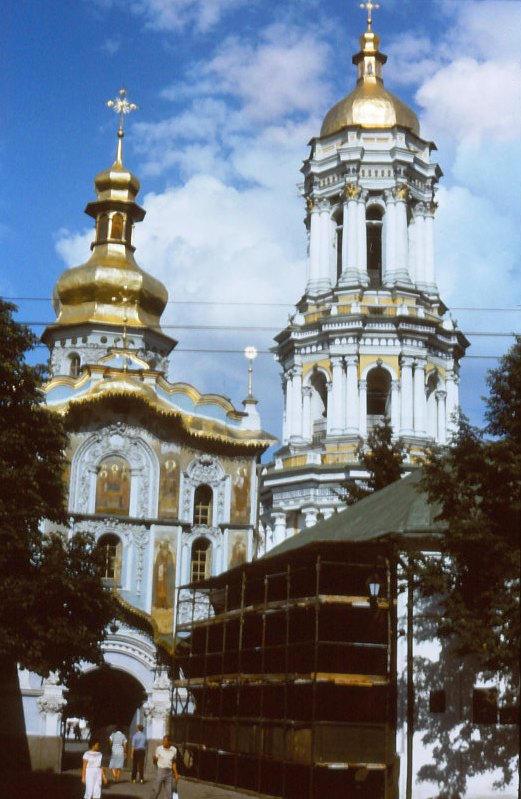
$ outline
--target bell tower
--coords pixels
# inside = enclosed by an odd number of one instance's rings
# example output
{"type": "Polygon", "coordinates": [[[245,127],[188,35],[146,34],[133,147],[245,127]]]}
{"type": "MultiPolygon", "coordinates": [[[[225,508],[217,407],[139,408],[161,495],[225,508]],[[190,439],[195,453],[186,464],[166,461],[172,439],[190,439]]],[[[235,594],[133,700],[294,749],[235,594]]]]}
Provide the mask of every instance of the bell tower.
{"type": "Polygon", "coordinates": [[[448,316],[437,289],[434,253],[435,191],[442,172],[431,156],[436,145],[421,138],[419,120],[413,111],[384,87],[383,68],[387,59],[372,28],[373,3],[369,2],[367,28],[360,38],[360,51],[352,57],[358,76],[354,90],[327,112],[319,135],[310,142],[310,152],[302,168],[309,253],[304,292],[287,327],[277,335],[274,351],[281,366],[284,397],[283,445],[264,472],[262,497],[267,549],[343,506],[338,489],[343,480],[364,476],[355,452],[372,427],[389,418],[395,435],[403,438],[409,449],[411,468],[431,442],[445,444],[450,434],[452,417],[459,404],[458,379],[459,363],[469,343],[448,316]]]}

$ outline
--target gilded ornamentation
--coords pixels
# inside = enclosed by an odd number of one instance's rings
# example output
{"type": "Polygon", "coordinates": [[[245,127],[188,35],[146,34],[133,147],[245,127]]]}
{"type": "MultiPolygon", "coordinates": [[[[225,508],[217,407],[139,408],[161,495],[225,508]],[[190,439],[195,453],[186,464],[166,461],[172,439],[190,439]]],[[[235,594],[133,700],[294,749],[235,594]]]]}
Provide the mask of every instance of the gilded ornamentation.
{"type": "Polygon", "coordinates": [[[312,212],[314,210],[315,206],[315,201],[313,197],[307,195],[306,200],[306,208],[308,212],[312,212]]]}
{"type": "Polygon", "coordinates": [[[358,199],[361,193],[361,187],[354,183],[348,183],[344,189],[344,197],[348,200],[354,200],[358,199]]]}
{"type": "Polygon", "coordinates": [[[401,201],[406,201],[409,195],[409,187],[405,184],[399,184],[394,190],[394,196],[396,200],[401,201]]]}

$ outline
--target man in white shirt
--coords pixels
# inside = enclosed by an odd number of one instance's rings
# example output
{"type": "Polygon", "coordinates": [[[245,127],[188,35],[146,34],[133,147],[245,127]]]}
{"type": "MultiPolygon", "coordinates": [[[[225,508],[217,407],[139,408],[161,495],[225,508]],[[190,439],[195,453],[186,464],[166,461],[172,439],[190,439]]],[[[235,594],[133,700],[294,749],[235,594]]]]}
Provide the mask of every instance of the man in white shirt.
{"type": "Polygon", "coordinates": [[[157,767],[156,781],[154,787],[151,799],[160,799],[160,797],[166,799],[171,799],[173,790],[172,777],[177,781],[179,777],[176,764],[177,748],[172,745],[168,736],[164,736],[162,744],[156,748],[155,754],[152,760],[157,767]]]}

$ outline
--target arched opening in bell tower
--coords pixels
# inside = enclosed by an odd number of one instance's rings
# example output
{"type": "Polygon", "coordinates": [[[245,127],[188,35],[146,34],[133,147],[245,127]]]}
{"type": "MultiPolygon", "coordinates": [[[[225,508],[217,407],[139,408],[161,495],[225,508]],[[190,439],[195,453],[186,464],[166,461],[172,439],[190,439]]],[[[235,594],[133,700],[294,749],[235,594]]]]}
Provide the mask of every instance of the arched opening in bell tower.
{"type": "Polygon", "coordinates": [[[312,390],[311,395],[311,428],[314,439],[320,439],[325,435],[326,431],[327,405],[327,381],[324,373],[316,369],[311,376],[309,384],[312,390]]]}
{"type": "Polygon", "coordinates": [[[377,425],[382,423],[384,419],[390,417],[391,377],[388,371],[381,366],[377,366],[367,374],[367,427],[369,431],[377,425]]]}
{"type": "Polygon", "coordinates": [[[367,263],[370,287],[375,288],[382,286],[382,240],[383,218],[383,209],[376,205],[372,205],[367,208],[366,217],[367,249],[367,263]]]}

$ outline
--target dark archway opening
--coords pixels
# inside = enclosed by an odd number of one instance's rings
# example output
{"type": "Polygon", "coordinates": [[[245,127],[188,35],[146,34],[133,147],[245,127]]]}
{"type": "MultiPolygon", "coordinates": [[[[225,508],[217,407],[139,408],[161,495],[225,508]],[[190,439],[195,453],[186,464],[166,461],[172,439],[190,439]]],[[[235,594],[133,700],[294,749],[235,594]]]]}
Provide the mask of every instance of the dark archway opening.
{"type": "Polygon", "coordinates": [[[369,279],[371,288],[379,288],[382,284],[382,241],[383,211],[380,207],[373,205],[368,208],[366,218],[367,242],[367,263],[369,279]]]}
{"type": "MultiPolygon", "coordinates": [[[[101,744],[106,746],[107,737],[117,726],[128,736],[132,722],[138,709],[146,699],[146,693],[141,684],[133,677],[124,671],[105,665],[100,668],[77,676],[70,681],[66,697],[67,701],[63,714],[63,719],[71,718],[86,719],[91,736],[99,738],[101,744]]],[[[78,767],[78,752],[80,748],[79,761],[88,742],[83,740],[81,746],[70,746],[66,741],[63,769],[78,767]]]]}
{"type": "Polygon", "coordinates": [[[383,423],[385,419],[390,417],[391,378],[390,373],[379,365],[368,373],[367,378],[367,426],[369,431],[377,425],[383,423]]]}

